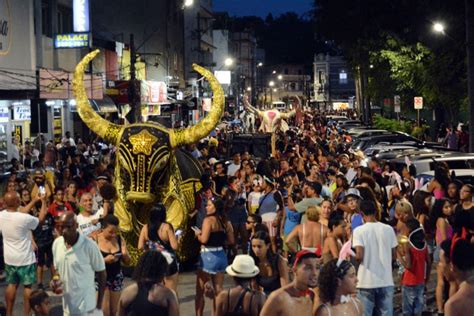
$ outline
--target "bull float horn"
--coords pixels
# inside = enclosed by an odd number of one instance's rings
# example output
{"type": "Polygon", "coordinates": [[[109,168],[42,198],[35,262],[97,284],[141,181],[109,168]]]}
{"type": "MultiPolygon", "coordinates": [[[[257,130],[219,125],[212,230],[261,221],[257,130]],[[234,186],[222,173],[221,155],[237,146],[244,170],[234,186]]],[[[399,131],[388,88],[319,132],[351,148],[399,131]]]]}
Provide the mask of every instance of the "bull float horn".
{"type": "Polygon", "coordinates": [[[88,100],[84,83],[84,71],[93,58],[99,53],[99,50],[94,50],[85,56],[77,66],[76,66],[73,79],[73,90],[77,105],[77,110],[84,123],[95,133],[101,137],[106,141],[113,144],[117,143],[119,134],[122,128],[120,125],[114,124],[104,119],[93,110],[88,100]]]}
{"type": "Polygon", "coordinates": [[[223,115],[225,102],[224,93],[222,87],[212,73],[199,65],[193,64],[193,69],[204,77],[208,81],[213,92],[213,99],[211,111],[207,114],[208,115],[195,125],[181,130],[170,129],[170,141],[172,147],[178,147],[194,143],[205,137],[207,137],[217,125],[223,115]]]}

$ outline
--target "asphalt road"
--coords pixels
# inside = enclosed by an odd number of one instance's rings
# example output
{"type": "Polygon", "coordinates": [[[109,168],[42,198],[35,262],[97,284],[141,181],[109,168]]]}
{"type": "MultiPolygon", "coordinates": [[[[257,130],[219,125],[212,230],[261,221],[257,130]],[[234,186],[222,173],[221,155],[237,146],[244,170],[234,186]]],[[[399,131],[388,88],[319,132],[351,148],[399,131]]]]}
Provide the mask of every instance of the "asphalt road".
{"type": "MultiPolygon", "coordinates": [[[[178,293],[180,302],[180,314],[184,316],[194,315],[194,307],[195,289],[196,275],[192,272],[185,272],[180,274],[179,279],[178,293]]],[[[433,269],[430,283],[428,285],[428,292],[426,293],[427,301],[427,306],[426,310],[433,311],[435,306],[434,293],[436,274],[433,269]]],[[[48,291],[53,308],[52,315],[62,315],[61,304],[61,296],[55,296],[52,292],[48,291]]],[[[23,309],[23,301],[22,288],[19,288],[15,304],[14,315],[22,315],[23,309]]],[[[401,293],[396,291],[394,300],[395,310],[395,315],[401,315],[401,293]]],[[[6,284],[3,282],[0,283],[0,302],[4,302],[6,284]]],[[[205,313],[206,316],[211,316],[211,307],[212,301],[206,298],[205,313]]],[[[226,276],[224,288],[230,287],[233,283],[230,277],[226,276]]],[[[131,280],[127,277],[125,283],[130,284],[131,280]]],[[[396,284],[398,280],[396,274],[394,274],[396,284]]],[[[429,312],[423,315],[431,315],[429,312]]]]}

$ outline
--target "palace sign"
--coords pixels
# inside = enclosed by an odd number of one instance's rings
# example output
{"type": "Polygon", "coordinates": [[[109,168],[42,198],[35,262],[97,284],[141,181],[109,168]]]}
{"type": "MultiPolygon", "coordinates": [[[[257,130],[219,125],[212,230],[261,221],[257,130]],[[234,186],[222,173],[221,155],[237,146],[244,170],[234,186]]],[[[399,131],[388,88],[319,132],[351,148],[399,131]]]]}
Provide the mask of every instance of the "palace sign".
{"type": "Polygon", "coordinates": [[[54,38],[54,48],[86,48],[90,47],[91,43],[91,33],[71,33],[69,34],[56,34],[54,38]]]}

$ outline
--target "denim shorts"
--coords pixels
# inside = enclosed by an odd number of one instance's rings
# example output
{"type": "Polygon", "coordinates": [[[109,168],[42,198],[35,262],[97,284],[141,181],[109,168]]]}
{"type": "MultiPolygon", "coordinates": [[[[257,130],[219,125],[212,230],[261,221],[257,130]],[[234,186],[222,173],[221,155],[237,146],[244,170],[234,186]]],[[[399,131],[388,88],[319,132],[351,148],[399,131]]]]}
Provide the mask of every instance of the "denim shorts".
{"type": "Polygon", "coordinates": [[[228,262],[226,254],[224,250],[210,251],[203,251],[201,250],[199,262],[199,266],[202,271],[211,274],[223,273],[228,265],[228,262]]]}
{"type": "Polygon", "coordinates": [[[408,315],[421,314],[423,310],[424,304],[424,285],[408,286],[402,284],[402,306],[403,316],[408,315]]]}

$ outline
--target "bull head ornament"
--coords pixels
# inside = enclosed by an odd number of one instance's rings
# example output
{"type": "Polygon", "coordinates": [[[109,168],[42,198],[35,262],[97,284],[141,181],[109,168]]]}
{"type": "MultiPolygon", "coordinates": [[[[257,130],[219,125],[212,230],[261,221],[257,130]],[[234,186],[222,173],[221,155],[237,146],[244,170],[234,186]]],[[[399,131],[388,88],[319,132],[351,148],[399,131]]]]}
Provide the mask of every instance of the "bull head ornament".
{"type": "MultiPolygon", "coordinates": [[[[212,73],[200,66],[193,64],[193,69],[209,81],[214,96],[212,110],[197,125],[183,129],[169,129],[156,123],[138,123],[126,125],[119,125],[111,123],[100,116],[92,109],[87,98],[84,82],[84,72],[89,63],[100,51],[95,50],[84,57],[76,67],[73,82],[74,94],[76,98],[78,112],[81,118],[88,127],[107,142],[117,146],[117,155],[114,176],[118,197],[115,203],[115,209],[114,214],[120,219],[120,229],[133,250],[142,225],[147,223],[150,208],[154,203],[163,202],[167,208],[167,221],[176,228],[186,228],[188,213],[194,206],[194,193],[200,186],[199,182],[201,169],[197,161],[187,154],[179,150],[178,147],[196,142],[209,135],[219,122],[224,110],[224,94],[222,88],[212,73]]],[[[131,251],[132,259],[135,252],[131,251]]]]}

